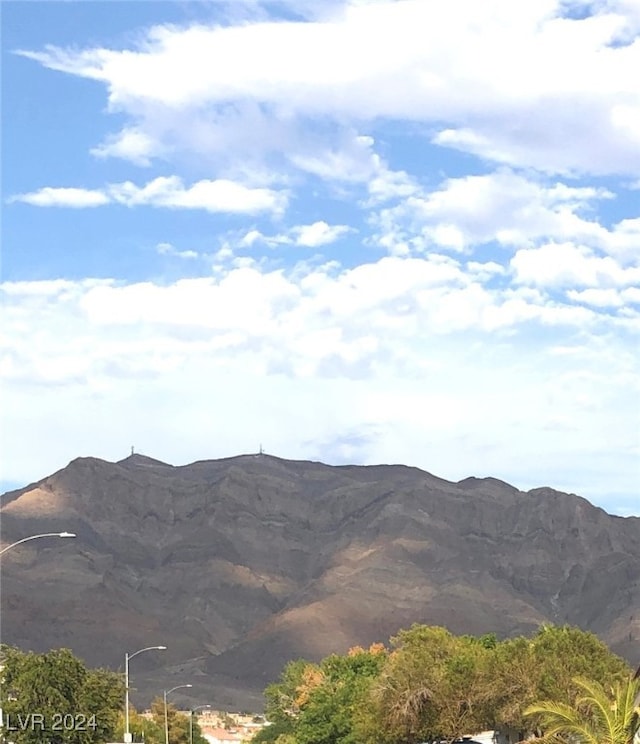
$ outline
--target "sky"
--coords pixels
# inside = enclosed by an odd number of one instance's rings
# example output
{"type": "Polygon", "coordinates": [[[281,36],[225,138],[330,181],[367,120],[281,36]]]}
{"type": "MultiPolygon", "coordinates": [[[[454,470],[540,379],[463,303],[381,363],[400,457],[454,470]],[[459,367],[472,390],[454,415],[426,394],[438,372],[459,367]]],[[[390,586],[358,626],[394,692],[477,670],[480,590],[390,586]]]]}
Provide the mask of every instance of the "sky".
{"type": "Polygon", "coordinates": [[[448,0],[445,4],[418,0],[35,2],[2,2],[2,45],[2,422],[1,479],[5,489],[27,485],[83,455],[118,461],[134,450],[175,465],[251,452],[337,464],[403,463],[454,481],[470,476],[500,478],[524,490],[544,486],[581,495],[615,515],[640,515],[640,3],[636,0],[448,0]]]}

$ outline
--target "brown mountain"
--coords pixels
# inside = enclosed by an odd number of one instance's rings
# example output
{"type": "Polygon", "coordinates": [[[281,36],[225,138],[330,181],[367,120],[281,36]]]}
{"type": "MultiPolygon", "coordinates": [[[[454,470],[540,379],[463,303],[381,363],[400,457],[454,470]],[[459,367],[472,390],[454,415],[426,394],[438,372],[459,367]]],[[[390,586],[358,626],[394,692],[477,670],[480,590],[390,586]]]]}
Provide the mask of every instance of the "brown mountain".
{"type": "Polygon", "coordinates": [[[168,651],[146,653],[130,663],[138,704],[175,685],[191,683],[190,700],[255,710],[262,702],[260,691],[289,658],[316,658],[382,639],[414,622],[443,625],[458,633],[496,632],[501,636],[531,632],[542,622],[571,623],[593,631],[633,663],[640,662],[640,518],[613,517],[579,497],[541,488],[524,493],[499,480],[469,478],[455,484],[407,466],[332,466],[311,462],[295,462],[264,455],[248,455],[176,467],[134,454],[117,464],[83,457],[48,478],[2,497],[2,541],[7,543],[38,532],[69,530],[77,533],[77,540],[37,539],[5,553],[2,569],[2,641],[38,651],[66,645],[92,665],[123,666],[124,652],[164,643],[168,651]]]}

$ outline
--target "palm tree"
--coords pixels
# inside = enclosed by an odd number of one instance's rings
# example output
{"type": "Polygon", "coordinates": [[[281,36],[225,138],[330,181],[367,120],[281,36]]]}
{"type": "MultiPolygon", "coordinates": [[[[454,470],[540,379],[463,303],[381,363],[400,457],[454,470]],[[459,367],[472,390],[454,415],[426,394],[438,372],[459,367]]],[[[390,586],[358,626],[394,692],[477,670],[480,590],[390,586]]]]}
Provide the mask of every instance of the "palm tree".
{"type": "Polygon", "coordinates": [[[525,715],[535,718],[545,735],[536,740],[537,744],[549,743],[566,744],[633,744],[640,731],[640,680],[637,675],[627,681],[618,684],[608,692],[602,684],[579,677],[573,681],[582,691],[573,706],[562,703],[548,702],[531,705],[525,711],[525,715]]]}

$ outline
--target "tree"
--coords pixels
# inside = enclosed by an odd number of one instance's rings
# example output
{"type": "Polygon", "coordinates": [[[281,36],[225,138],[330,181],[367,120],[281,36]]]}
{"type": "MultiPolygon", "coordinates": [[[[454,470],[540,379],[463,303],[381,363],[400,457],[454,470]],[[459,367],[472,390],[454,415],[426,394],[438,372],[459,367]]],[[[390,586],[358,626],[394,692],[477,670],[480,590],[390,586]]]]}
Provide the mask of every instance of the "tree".
{"type": "MultiPolygon", "coordinates": [[[[132,736],[132,740],[137,743],[144,742],[144,744],[165,744],[164,727],[164,720],[160,723],[152,717],[143,716],[130,707],[129,716],[129,730],[132,736]]],[[[120,713],[116,729],[114,741],[120,742],[124,741],[124,733],[125,727],[124,714],[120,713]]]]}
{"type": "Polygon", "coordinates": [[[292,734],[301,711],[300,705],[308,691],[310,681],[319,670],[319,666],[302,659],[298,659],[287,663],[282,672],[279,680],[267,686],[264,692],[265,700],[265,717],[271,724],[264,727],[254,736],[253,741],[257,744],[269,744],[276,741],[279,737],[292,734]]]}
{"type": "Polygon", "coordinates": [[[367,651],[357,646],[345,656],[331,655],[315,665],[301,660],[287,664],[279,681],[266,688],[266,714],[271,723],[253,739],[259,744],[413,744],[420,741],[451,741],[478,731],[507,726],[520,732],[523,739],[531,730],[531,720],[525,716],[525,708],[540,700],[572,706],[580,690],[573,677],[601,679],[606,686],[629,679],[629,667],[594,635],[571,627],[544,626],[531,638],[517,638],[499,642],[495,634],[456,637],[444,628],[415,625],[391,639],[392,651],[378,644],[367,651]]]}
{"type": "Polygon", "coordinates": [[[609,685],[628,680],[631,671],[624,660],[612,653],[609,648],[592,633],[568,626],[543,625],[531,639],[521,637],[504,641],[496,646],[491,669],[493,696],[490,727],[508,726],[521,732],[523,736],[529,731],[530,723],[524,713],[527,707],[541,700],[572,705],[579,691],[574,678],[598,679],[609,685]]]}
{"type": "Polygon", "coordinates": [[[307,687],[304,691],[301,701],[301,712],[295,728],[295,737],[297,744],[359,744],[362,738],[359,728],[361,723],[360,712],[367,704],[372,683],[378,677],[386,657],[386,649],[379,644],[375,644],[368,650],[357,647],[350,650],[346,656],[332,655],[323,659],[315,676],[307,676],[307,687]]]}
{"type": "Polygon", "coordinates": [[[357,647],[352,649],[344,656],[334,654],[327,657],[318,664],[297,660],[286,665],[279,681],[268,686],[265,691],[266,704],[265,713],[271,725],[264,727],[252,740],[258,744],[354,744],[362,740],[359,730],[361,712],[367,707],[371,683],[378,675],[386,657],[386,648],[381,644],[374,644],[367,650],[357,647]]]}
{"type": "Polygon", "coordinates": [[[109,741],[116,729],[119,718],[122,714],[122,699],[124,692],[124,687],[122,677],[116,673],[102,669],[89,669],[84,679],[83,686],[80,696],[80,706],[89,711],[101,711],[96,716],[94,733],[97,741],[109,741]]]}
{"type": "MultiPolygon", "coordinates": [[[[173,704],[167,704],[167,720],[168,726],[169,744],[190,744],[190,725],[189,714],[185,715],[179,712],[173,704]]],[[[165,711],[163,698],[158,697],[151,702],[151,719],[153,723],[162,733],[161,741],[164,742],[165,720],[164,713],[165,711]]],[[[207,744],[207,740],[202,735],[200,727],[194,718],[193,725],[193,744],[207,744]]]]}
{"type": "Polygon", "coordinates": [[[300,694],[312,672],[318,669],[317,665],[302,659],[287,662],[279,681],[271,684],[265,690],[265,717],[272,723],[291,721],[297,718],[300,712],[300,694]]]}
{"type": "Polygon", "coordinates": [[[519,637],[501,642],[494,650],[492,668],[493,694],[491,723],[493,727],[506,726],[520,732],[523,739],[528,725],[524,717],[524,708],[540,698],[538,690],[541,671],[540,660],[535,652],[534,643],[530,638],[519,637]]]}
{"type": "Polygon", "coordinates": [[[556,626],[544,624],[532,639],[533,643],[533,653],[541,672],[538,682],[538,691],[537,700],[555,700],[569,703],[578,692],[574,680],[578,677],[603,681],[606,684],[625,681],[630,677],[631,670],[627,663],[615,654],[594,634],[571,626],[556,626]]]}
{"type": "Polygon", "coordinates": [[[581,692],[573,705],[549,701],[529,706],[525,712],[543,730],[543,735],[538,741],[542,744],[548,742],[563,744],[633,744],[636,736],[640,731],[640,705],[636,702],[640,691],[640,681],[636,678],[617,683],[608,689],[600,683],[582,678],[575,678],[574,683],[581,692]]]}
{"type": "Polygon", "coordinates": [[[123,681],[120,676],[107,670],[89,669],[67,649],[54,650],[43,654],[25,653],[17,649],[5,646],[2,648],[3,662],[3,680],[1,704],[5,718],[5,735],[18,744],[33,744],[44,741],[54,744],[94,744],[113,738],[117,718],[124,692],[123,681]]]}
{"type": "Polygon", "coordinates": [[[396,648],[391,654],[373,690],[373,700],[382,736],[388,741],[437,740],[453,740],[471,732],[482,729],[489,716],[488,707],[492,692],[487,671],[490,658],[493,652],[493,640],[488,637],[477,639],[470,636],[456,637],[444,628],[415,625],[408,630],[402,631],[391,641],[396,648]]]}

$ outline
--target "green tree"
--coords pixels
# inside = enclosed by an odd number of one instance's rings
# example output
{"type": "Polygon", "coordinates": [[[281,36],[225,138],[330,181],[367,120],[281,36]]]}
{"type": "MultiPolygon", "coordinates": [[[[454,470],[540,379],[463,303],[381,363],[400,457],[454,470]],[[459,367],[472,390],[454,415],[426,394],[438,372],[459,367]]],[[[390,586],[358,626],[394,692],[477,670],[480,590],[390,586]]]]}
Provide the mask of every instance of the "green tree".
{"type": "Polygon", "coordinates": [[[603,681],[607,684],[628,680],[631,670],[627,663],[615,654],[594,634],[571,626],[543,625],[533,638],[534,655],[540,665],[541,673],[539,681],[538,700],[556,700],[568,702],[578,693],[574,680],[578,677],[603,681]]]}
{"type": "Polygon", "coordinates": [[[81,707],[89,711],[100,711],[95,720],[96,726],[94,730],[97,741],[109,741],[117,727],[118,721],[122,714],[122,698],[124,694],[123,680],[119,674],[102,669],[88,669],[80,695],[81,707]]]}
{"type": "Polygon", "coordinates": [[[273,724],[258,733],[254,740],[258,744],[413,744],[420,741],[453,740],[476,731],[507,726],[517,730],[524,736],[531,731],[531,723],[524,710],[539,699],[572,706],[580,690],[574,680],[576,676],[602,680],[605,686],[628,680],[630,670],[623,660],[615,655],[593,634],[570,627],[543,626],[532,638],[516,638],[500,642],[494,634],[456,637],[445,629],[417,624],[391,638],[392,650],[355,648],[345,656],[331,655],[315,665],[301,660],[287,664],[279,680],[265,689],[267,719],[273,724]]]}
{"type": "MultiPolygon", "coordinates": [[[[165,740],[164,731],[164,722],[160,725],[154,718],[141,715],[134,709],[130,707],[129,716],[129,730],[132,736],[132,740],[137,743],[144,742],[144,744],[164,744],[165,740]]],[[[118,722],[116,728],[114,741],[120,742],[124,741],[124,732],[125,728],[124,713],[119,713],[118,722]]]]}
{"type": "MultiPolygon", "coordinates": [[[[134,743],[143,742],[147,744],[165,744],[164,697],[157,697],[152,701],[149,715],[142,715],[130,707],[129,718],[129,728],[134,743]]],[[[189,744],[192,724],[193,744],[207,744],[197,720],[197,716],[189,711],[178,711],[174,705],[167,704],[167,716],[170,744],[189,744]],[[189,717],[193,716],[192,722],[189,717]]],[[[123,741],[124,729],[124,715],[120,713],[116,729],[116,741],[123,741]]]]}
{"type": "Polygon", "coordinates": [[[543,744],[549,743],[560,744],[632,744],[640,730],[640,706],[637,701],[640,694],[640,681],[636,679],[628,679],[625,683],[617,682],[614,687],[606,688],[602,684],[582,678],[572,680],[580,692],[573,705],[551,701],[530,705],[525,712],[542,730],[543,736],[536,740],[543,744]]]}
{"type": "Polygon", "coordinates": [[[470,636],[456,637],[444,628],[415,625],[408,630],[402,631],[391,641],[395,647],[373,690],[373,702],[381,733],[386,742],[417,741],[440,739],[452,740],[484,727],[484,723],[490,716],[491,687],[487,670],[493,653],[493,641],[487,638],[477,639],[470,636]]]}
{"type": "Polygon", "coordinates": [[[23,652],[5,645],[2,649],[3,662],[1,702],[6,724],[5,735],[18,744],[35,744],[45,741],[54,744],[93,744],[113,738],[119,709],[124,692],[123,681],[118,674],[105,670],[90,670],[66,648],[40,654],[23,652]]]}
{"type": "MultiPolygon", "coordinates": [[[[186,715],[178,710],[174,705],[168,703],[167,708],[168,736],[170,744],[189,744],[190,734],[190,714],[186,715]]],[[[153,722],[162,733],[162,743],[165,739],[165,716],[164,699],[159,697],[152,701],[151,706],[151,714],[153,722]]],[[[207,744],[207,740],[203,736],[199,725],[194,717],[193,724],[193,744],[207,744]]]]}
{"type": "MultiPolygon", "coordinates": [[[[275,744],[297,744],[294,734],[280,734],[275,741],[275,744]]],[[[255,737],[252,741],[256,741],[255,737]]]]}
{"type": "Polygon", "coordinates": [[[319,666],[305,660],[299,659],[287,663],[282,672],[279,680],[267,686],[264,692],[265,700],[265,716],[270,725],[264,727],[254,736],[253,741],[257,744],[270,744],[274,742],[281,736],[292,735],[301,711],[301,707],[310,688],[312,679],[319,674],[319,666]]]}
{"type": "Polygon", "coordinates": [[[320,663],[319,672],[306,697],[302,704],[301,712],[295,728],[295,737],[297,744],[359,744],[362,738],[360,710],[367,705],[371,686],[380,673],[386,657],[386,650],[381,645],[374,645],[368,651],[356,646],[346,656],[334,655],[327,657],[320,663]]]}
{"type": "Polygon", "coordinates": [[[257,744],[357,744],[361,739],[359,732],[361,712],[366,709],[371,683],[378,675],[386,657],[386,649],[380,644],[374,644],[367,650],[358,647],[351,649],[347,655],[330,655],[319,664],[298,660],[287,664],[278,682],[269,685],[265,691],[265,715],[270,724],[257,733],[252,740],[257,744]]]}
{"type": "Polygon", "coordinates": [[[259,730],[252,738],[252,744],[282,744],[290,739],[295,743],[293,736],[293,732],[294,724],[289,721],[278,721],[274,722],[270,722],[259,730]]]}
{"type": "Polygon", "coordinates": [[[534,649],[534,643],[530,638],[518,637],[500,642],[494,650],[490,673],[492,685],[491,716],[491,727],[506,726],[520,732],[523,738],[528,725],[523,713],[526,706],[539,699],[539,680],[541,673],[540,660],[534,649]]]}
{"type": "Polygon", "coordinates": [[[541,700],[572,705],[580,691],[575,682],[576,677],[601,680],[606,686],[627,680],[630,674],[630,669],[624,660],[612,653],[608,647],[593,634],[574,627],[543,625],[532,638],[518,638],[504,641],[496,647],[491,671],[493,694],[491,724],[496,726],[507,725],[526,735],[530,725],[523,711],[530,705],[541,700]]]}

